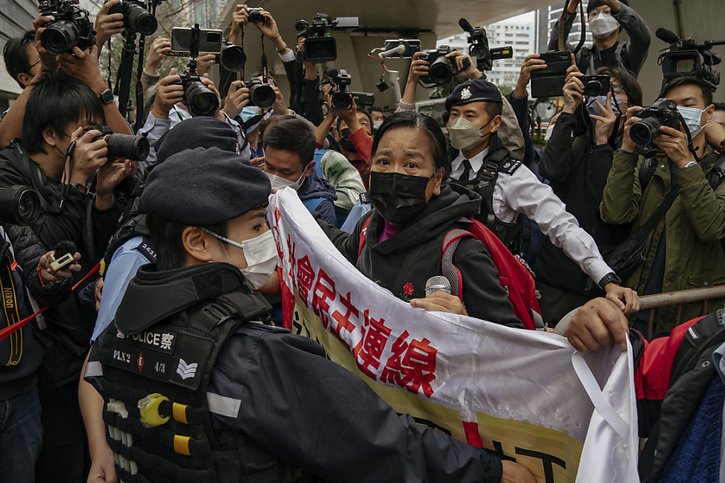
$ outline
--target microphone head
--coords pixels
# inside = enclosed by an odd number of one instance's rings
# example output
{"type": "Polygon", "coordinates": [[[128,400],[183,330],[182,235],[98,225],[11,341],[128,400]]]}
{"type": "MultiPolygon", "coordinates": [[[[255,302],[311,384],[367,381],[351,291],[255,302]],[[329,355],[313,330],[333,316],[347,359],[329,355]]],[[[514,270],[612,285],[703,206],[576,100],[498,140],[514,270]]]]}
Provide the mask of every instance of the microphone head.
{"type": "Polygon", "coordinates": [[[671,31],[662,27],[661,27],[656,30],[656,36],[661,40],[669,44],[675,43],[681,40],[678,35],[671,31]]]}
{"type": "Polygon", "coordinates": [[[474,29],[473,28],[469,21],[465,18],[460,18],[458,24],[459,22],[459,26],[466,32],[470,32],[474,29]]]}
{"type": "Polygon", "coordinates": [[[441,292],[451,294],[451,285],[448,279],[444,276],[433,276],[427,280],[425,287],[426,296],[430,295],[437,292],[441,292]]]}
{"type": "Polygon", "coordinates": [[[77,250],[76,246],[73,242],[69,241],[61,241],[55,246],[54,251],[54,258],[59,259],[67,254],[74,254],[77,250]]]}

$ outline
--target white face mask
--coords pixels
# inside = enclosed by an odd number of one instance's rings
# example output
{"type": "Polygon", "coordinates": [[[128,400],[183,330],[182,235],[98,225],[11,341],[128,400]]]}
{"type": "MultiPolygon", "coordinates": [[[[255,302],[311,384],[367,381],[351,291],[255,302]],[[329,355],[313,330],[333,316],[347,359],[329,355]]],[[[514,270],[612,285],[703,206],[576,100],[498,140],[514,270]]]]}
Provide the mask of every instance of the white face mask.
{"type": "Polygon", "coordinates": [[[240,270],[252,289],[256,290],[263,286],[275,272],[278,264],[278,253],[271,230],[254,238],[239,243],[210,231],[204,230],[208,233],[218,239],[243,250],[247,264],[247,268],[240,270]]]}
{"type": "Polygon", "coordinates": [[[273,174],[265,172],[269,179],[271,183],[271,188],[272,192],[282,189],[286,187],[290,187],[296,191],[300,188],[303,181],[303,174],[299,179],[295,181],[291,181],[273,174]]]}
{"type": "Polygon", "coordinates": [[[677,109],[683,118],[692,138],[698,135],[702,129],[701,122],[701,118],[703,110],[698,108],[678,106],[677,109]]]}
{"type": "Polygon", "coordinates": [[[619,28],[619,24],[617,20],[608,13],[599,13],[589,20],[589,28],[595,38],[602,39],[608,37],[619,28]]]}
{"type": "Polygon", "coordinates": [[[380,128],[383,122],[383,120],[377,120],[379,121],[374,121],[373,124],[374,129],[377,130],[380,128]]]}

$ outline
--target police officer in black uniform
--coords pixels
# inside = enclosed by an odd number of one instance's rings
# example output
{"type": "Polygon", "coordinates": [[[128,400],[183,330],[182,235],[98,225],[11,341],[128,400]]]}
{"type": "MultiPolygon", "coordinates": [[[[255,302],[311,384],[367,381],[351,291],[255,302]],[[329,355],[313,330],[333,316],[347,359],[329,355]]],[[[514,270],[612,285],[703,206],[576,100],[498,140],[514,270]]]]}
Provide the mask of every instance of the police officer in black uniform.
{"type": "Polygon", "coordinates": [[[104,417],[110,446],[115,453],[117,478],[127,482],[274,482],[327,480],[332,481],[409,482],[416,481],[463,482],[536,481],[526,468],[473,447],[395,413],[363,381],[326,359],[318,343],[265,324],[269,306],[260,292],[276,285],[277,250],[264,216],[271,185],[263,172],[239,162],[239,156],[216,149],[196,148],[172,156],[151,172],[141,203],[158,257],[157,264],[142,267],[130,284],[113,322],[97,339],[84,376],[104,394],[104,417]]]}

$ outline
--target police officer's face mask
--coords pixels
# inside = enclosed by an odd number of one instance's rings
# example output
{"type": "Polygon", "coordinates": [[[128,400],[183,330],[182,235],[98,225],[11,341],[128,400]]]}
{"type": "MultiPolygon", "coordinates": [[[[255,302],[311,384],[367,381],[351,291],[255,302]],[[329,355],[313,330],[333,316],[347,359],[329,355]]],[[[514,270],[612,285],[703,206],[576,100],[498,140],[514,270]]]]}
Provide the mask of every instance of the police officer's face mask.
{"type": "Polygon", "coordinates": [[[275,272],[278,264],[278,253],[271,230],[270,230],[254,238],[239,243],[210,231],[204,230],[211,235],[235,247],[242,249],[247,263],[247,267],[240,270],[243,275],[252,289],[256,290],[263,286],[275,272]]]}
{"type": "Polygon", "coordinates": [[[609,13],[598,13],[589,20],[589,28],[595,38],[603,39],[608,37],[619,28],[619,24],[617,20],[612,17],[609,13]]]}
{"type": "Polygon", "coordinates": [[[489,120],[487,123],[480,127],[474,123],[462,117],[458,117],[453,123],[448,126],[449,137],[451,145],[454,149],[461,150],[471,149],[484,143],[491,135],[490,131],[485,134],[481,131],[493,121],[493,119],[489,120]]]}

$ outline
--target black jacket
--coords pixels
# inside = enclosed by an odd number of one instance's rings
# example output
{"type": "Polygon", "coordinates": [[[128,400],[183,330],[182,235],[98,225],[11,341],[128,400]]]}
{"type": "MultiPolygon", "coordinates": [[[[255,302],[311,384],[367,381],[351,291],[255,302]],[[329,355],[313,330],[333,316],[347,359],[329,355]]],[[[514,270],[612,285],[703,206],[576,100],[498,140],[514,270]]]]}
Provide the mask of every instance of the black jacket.
{"type": "MultiPolygon", "coordinates": [[[[420,215],[405,226],[391,239],[378,244],[378,238],[384,227],[384,220],[374,209],[367,231],[365,246],[358,257],[360,234],[365,217],[359,222],[354,232],[349,234],[320,223],[338,250],[366,276],[404,300],[425,297],[425,284],[430,277],[442,275],[441,259],[443,238],[447,232],[454,228],[465,228],[465,224],[460,222],[461,218],[470,217],[479,212],[481,201],[479,196],[471,191],[454,183],[444,183],[439,196],[434,196],[420,215]]],[[[498,281],[498,271],[483,243],[470,237],[461,240],[454,255],[453,264],[460,270],[463,281],[463,301],[470,316],[513,327],[522,327],[504,290],[498,281]]]]}
{"type": "MultiPolygon", "coordinates": [[[[13,303],[17,309],[17,313],[4,302],[0,320],[0,327],[4,327],[12,323],[30,316],[34,312],[25,294],[25,287],[41,307],[60,303],[70,295],[70,281],[60,282],[41,286],[36,269],[40,259],[47,250],[28,227],[10,225],[3,228],[5,236],[0,236],[0,270],[6,271],[12,278],[14,289],[13,303]],[[17,320],[8,320],[8,313],[16,313],[17,320]],[[13,261],[17,261],[17,267],[12,269],[13,261]]],[[[34,320],[0,343],[0,400],[5,400],[21,394],[34,386],[37,379],[36,374],[43,358],[43,350],[34,334],[39,324],[34,320]]]]}
{"type": "MultiPolygon", "coordinates": [[[[59,180],[47,178],[40,168],[16,146],[0,151],[0,189],[18,185],[30,186],[36,189],[41,197],[42,212],[38,221],[30,227],[45,248],[52,249],[61,241],[73,241],[80,253],[82,270],[73,275],[73,283],[79,282],[102,257],[109,240],[114,231],[121,212],[117,206],[106,212],[96,211],[93,197],[73,187],[61,184],[59,180]]],[[[44,313],[47,329],[37,334],[45,350],[45,357],[40,380],[55,387],[77,380],[85,355],[88,350],[96,315],[94,305],[81,303],[76,292],[64,302],[44,313]]]]}
{"type": "MultiPolygon", "coordinates": [[[[611,145],[592,146],[587,133],[572,137],[577,127],[576,116],[563,112],[558,119],[550,139],[545,145],[539,165],[540,174],[548,179],[554,192],[566,205],[568,211],[574,215],[581,227],[593,237],[600,251],[604,253],[612,249],[626,238],[629,232],[629,225],[610,225],[603,222],[599,213],[599,209],[608,175],[612,165],[613,153],[611,145]]],[[[597,295],[584,290],[589,277],[562,250],[553,245],[549,239],[545,237],[536,262],[535,271],[537,278],[549,285],[582,295],[597,295]]],[[[594,286],[595,292],[600,290],[594,286]]]]}
{"type": "MultiPolygon", "coordinates": [[[[238,409],[235,415],[213,415],[214,422],[244,435],[268,452],[285,461],[332,482],[500,482],[502,469],[499,458],[415,422],[410,416],[397,414],[359,378],[325,358],[321,347],[315,341],[257,322],[251,322],[241,326],[227,340],[212,369],[208,392],[232,400],[238,409]]],[[[242,277],[237,268],[224,264],[205,264],[176,270],[156,272],[150,264],[141,268],[130,284],[118,312],[120,318],[126,312],[134,314],[133,324],[138,327],[162,327],[167,318],[196,304],[204,297],[217,297],[220,283],[214,281],[234,275],[241,283],[242,277]],[[173,282],[193,276],[196,289],[184,290],[173,282]]],[[[108,329],[95,345],[89,361],[95,361],[108,329]]],[[[102,390],[103,380],[88,378],[102,390]]]]}

